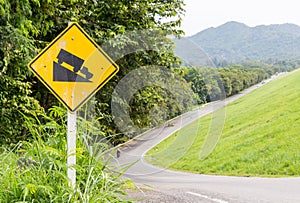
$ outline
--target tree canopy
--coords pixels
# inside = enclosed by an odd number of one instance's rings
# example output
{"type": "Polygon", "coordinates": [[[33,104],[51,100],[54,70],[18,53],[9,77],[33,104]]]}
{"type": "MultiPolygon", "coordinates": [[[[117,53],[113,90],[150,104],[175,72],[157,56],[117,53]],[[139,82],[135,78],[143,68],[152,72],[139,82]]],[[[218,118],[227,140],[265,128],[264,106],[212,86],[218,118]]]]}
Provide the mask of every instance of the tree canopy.
{"type": "MultiPolygon", "coordinates": [[[[29,115],[33,113],[43,113],[52,106],[59,105],[57,100],[51,94],[33,75],[27,68],[28,62],[63,30],[71,20],[79,23],[92,38],[101,46],[103,43],[120,51],[136,44],[143,44],[137,37],[130,40],[110,40],[116,37],[137,30],[157,30],[161,32],[162,36],[171,35],[179,36],[183,32],[177,29],[181,22],[181,18],[184,12],[182,0],[152,0],[148,1],[130,0],[121,0],[117,1],[109,0],[96,1],[76,0],[26,0],[22,1],[14,0],[0,0],[0,106],[1,110],[0,127],[0,134],[1,142],[8,142],[26,138],[29,135],[21,115],[24,114],[29,115]]],[[[147,50],[147,46],[138,52],[123,56],[116,61],[121,69],[120,74],[105,86],[104,90],[97,94],[97,112],[101,116],[103,129],[111,134],[115,132],[110,113],[110,94],[119,80],[131,70],[148,64],[162,65],[170,69],[174,63],[178,63],[178,59],[173,55],[171,41],[164,39],[164,44],[170,44],[159,52],[147,50]]],[[[151,39],[151,46],[157,41],[151,39]]]]}

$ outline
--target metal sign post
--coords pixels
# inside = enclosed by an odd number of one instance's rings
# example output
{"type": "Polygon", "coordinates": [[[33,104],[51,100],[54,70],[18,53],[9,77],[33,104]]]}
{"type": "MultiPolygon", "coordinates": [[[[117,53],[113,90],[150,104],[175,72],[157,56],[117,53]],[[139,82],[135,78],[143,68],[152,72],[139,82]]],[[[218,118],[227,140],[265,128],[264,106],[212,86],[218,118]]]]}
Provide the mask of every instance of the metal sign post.
{"type": "MultiPolygon", "coordinates": [[[[74,189],[76,188],[76,169],[72,167],[76,164],[76,125],[77,117],[76,110],[73,114],[69,111],[67,111],[67,175],[70,182],[69,181],[69,185],[74,189]]],[[[72,92],[72,97],[74,100],[74,89],[72,92]]],[[[72,58],[71,61],[72,62],[74,61],[72,56],[68,58],[72,58]]],[[[71,22],[69,22],[68,25],[69,27],[71,24],[71,22]]],[[[66,58],[68,57],[63,57],[66,58]]]]}
{"type": "Polygon", "coordinates": [[[72,168],[76,163],[76,120],[77,116],[75,111],[75,113],[71,113],[68,111],[67,130],[67,175],[70,181],[70,186],[74,189],[75,189],[76,183],[76,169],[72,168]]]}

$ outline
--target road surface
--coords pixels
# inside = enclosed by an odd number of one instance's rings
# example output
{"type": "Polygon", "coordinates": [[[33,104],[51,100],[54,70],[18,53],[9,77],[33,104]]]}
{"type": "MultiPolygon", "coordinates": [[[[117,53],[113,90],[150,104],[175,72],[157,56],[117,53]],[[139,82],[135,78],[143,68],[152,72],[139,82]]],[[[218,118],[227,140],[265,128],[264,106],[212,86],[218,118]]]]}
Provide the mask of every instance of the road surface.
{"type": "Polygon", "coordinates": [[[283,202],[290,203],[300,203],[300,178],[268,178],[246,177],[238,177],[216,176],[196,174],[172,171],[167,169],[163,169],[149,164],[144,160],[145,153],[154,146],[187,124],[205,115],[210,113],[239,98],[266,83],[265,82],[248,89],[239,94],[222,101],[215,102],[202,108],[183,115],[171,121],[174,126],[164,126],[153,129],[149,131],[139,138],[128,143],[121,149],[121,154],[119,158],[114,158],[113,164],[117,169],[128,167],[124,175],[125,177],[133,180],[137,186],[142,187],[141,191],[129,192],[131,196],[140,202],[176,202],[181,203],[185,202],[230,203],[254,203],[258,202],[283,203],[283,202]]]}

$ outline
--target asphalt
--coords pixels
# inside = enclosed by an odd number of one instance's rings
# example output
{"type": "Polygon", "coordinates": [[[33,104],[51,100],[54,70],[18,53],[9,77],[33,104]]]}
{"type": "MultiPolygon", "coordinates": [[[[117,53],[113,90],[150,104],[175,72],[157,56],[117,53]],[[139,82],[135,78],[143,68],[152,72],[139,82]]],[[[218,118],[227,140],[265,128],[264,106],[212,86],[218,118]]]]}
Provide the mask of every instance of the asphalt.
{"type": "Polygon", "coordinates": [[[228,203],[226,202],[241,203],[265,202],[276,203],[296,203],[300,202],[300,178],[271,178],[215,176],[172,171],[167,169],[154,166],[146,162],[144,158],[147,151],[182,127],[197,119],[218,109],[225,109],[227,104],[262,86],[269,81],[265,81],[244,91],[239,94],[222,101],[215,102],[194,111],[185,114],[171,121],[171,126],[166,125],[152,129],[138,138],[128,143],[121,148],[120,158],[113,157],[111,165],[115,170],[124,170],[124,177],[133,180],[140,190],[129,191],[129,197],[137,202],[207,202],[228,203]]]}

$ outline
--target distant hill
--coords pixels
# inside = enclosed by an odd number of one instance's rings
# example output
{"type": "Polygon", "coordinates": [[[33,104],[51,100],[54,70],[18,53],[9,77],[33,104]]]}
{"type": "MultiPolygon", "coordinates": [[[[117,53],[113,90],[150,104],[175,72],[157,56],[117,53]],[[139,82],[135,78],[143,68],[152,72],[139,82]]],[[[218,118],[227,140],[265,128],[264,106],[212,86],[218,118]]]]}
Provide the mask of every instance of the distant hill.
{"type": "Polygon", "coordinates": [[[293,24],[288,24],[262,25],[254,27],[250,27],[244,24],[236,22],[228,22],[216,28],[209,28],[190,37],[183,38],[179,40],[175,40],[176,48],[176,53],[192,65],[199,65],[202,63],[207,63],[207,55],[216,63],[238,63],[246,61],[255,60],[280,59],[300,59],[300,27],[293,24]],[[201,54],[199,50],[195,51],[197,49],[195,45],[198,45],[203,51],[201,54]]]}

